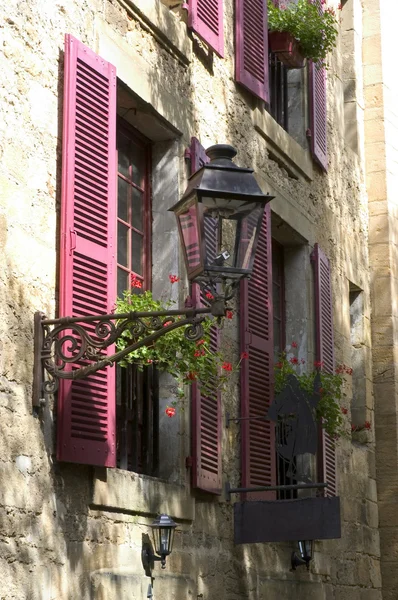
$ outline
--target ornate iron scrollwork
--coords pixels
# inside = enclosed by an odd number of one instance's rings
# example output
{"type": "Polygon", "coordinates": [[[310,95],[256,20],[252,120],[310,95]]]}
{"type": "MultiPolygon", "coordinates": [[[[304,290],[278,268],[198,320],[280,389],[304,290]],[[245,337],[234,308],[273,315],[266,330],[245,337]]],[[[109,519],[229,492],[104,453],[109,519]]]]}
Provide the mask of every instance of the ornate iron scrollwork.
{"type": "Polygon", "coordinates": [[[35,349],[34,406],[40,406],[42,394],[51,394],[58,390],[59,379],[74,380],[82,379],[95,372],[119,362],[131,352],[141,347],[150,345],[160,337],[177,328],[185,327],[184,336],[192,342],[201,338],[203,334],[202,323],[206,316],[212,314],[219,317],[220,307],[192,308],[163,312],[135,312],[119,314],[97,315],[85,317],[48,319],[41,313],[35,313],[35,349]],[[124,332],[128,332],[131,342],[127,347],[109,356],[105,354],[106,350],[116,342],[124,332]],[[51,377],[44,381],[44,370],[51,377]],[[67,365],[73,365],[73,368],[66,369],[67,365]]]}
{"type": "MultiPolygon", "coordinates": [[[[296,470],[295,457],[308,453],[315,455],[317,450],[318,431],[316,417],[316,408],[320,398],[321,382],[319,372],[315,377],[313,390],[309,393],[301,388],[298,379],[292,374],[288,375],[286,384],[282,391],[276,395],[268,411],[268,418],[276,423],[276,451],[281,458],[288,463],[286,473],[289,478],[297,481],[298,477],[296,470]]],[[[305,479],[301,473],[299,479],[305,479]]]]}

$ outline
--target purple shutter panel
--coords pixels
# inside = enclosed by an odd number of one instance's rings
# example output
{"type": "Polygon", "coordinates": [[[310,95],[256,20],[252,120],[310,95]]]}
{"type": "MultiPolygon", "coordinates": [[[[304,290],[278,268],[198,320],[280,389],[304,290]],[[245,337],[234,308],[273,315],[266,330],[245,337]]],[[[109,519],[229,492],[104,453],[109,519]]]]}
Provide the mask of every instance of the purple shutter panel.
{"type": "Polygon", "coordinates": [[[223,0],[189,0],[188,5],[188,26],[200,37],[222,58],[224,57],[224,42],[223,19],[223,0]]]}
{"type": "MultiPolygon", "coordinates": [[[[107,314],[113,310],[116,296],[115,258],[116,200],[116,69],[70,35],[66,35],[65,44],[62,196],[61,203],[60,294],[60,316],[79,316],[102,313],[107,314]]],[[[94,465],[115,467],[115,369],[109,367],[81,381],[61,381],[57,405],[57,456],[59,460],[94,465]]],[[[94,334],[94,326],[87,326],[90,332],[94,334]]],[[[107,353],[114,353],[112,346],[107,353]]]]}
{"type": "MultiPolygon", "coordinates": [[[[221,393],[214,387],[214,392],[202,396],[198,383],[193,383],[191,388],[192,400],[192,484],[194,488],[216,494],[221,494],[222,482],[221,447],[221,393]]],[[[204,148],[194,136],[191,140],[190,152],[191,162],[191,175],[209,161],[204,148]]],[[[202,306],[208,304],[198,285],[194,284],[192,288],[192,298],[195,306],[202,306]]],[[[211,347],[216,352],[219,347],[219,329],[215,326],[211,332],[211,347]]]]}
{"type": "MultiPolygon", "coordinates": [[[[315,244],[311,257],[314,269],[316,322],[316,352],[317,360],[324,363],[323,369],[329,373],[335,373],[332,298],[330,268],[329,261],[319,246],[315,244]]],[[[319,431],[319,444],[317,460],[318,470],[318,481],[328,483],[325,493],[329,496],[337,496],[336,467],[336,456],[335,445],[329,435],[320,426],[319,431]]]]}
{"type": "Polygon", "coordinates": [[[236,81],[241,84],[258,97],[266,102],[269,102],[268,44],[267,11],[267,4],[266,0],[236,0],[236,41],[235,74],[236,81]]]}
{"type": "MultiPolygon", "coordinates": [[[[315,64],[310,60],[309,67],[309,98],[310,120],[310,138],[311,150],[313,157],[323,170],[327,171],[328,166],[327,147],[327,99],[326,94],[327,90],[326,83],[326,69],[320,66],[320,63],[315,64]]],[[[311,2],[317,4],[319,11],[323,11],[323,7],[319,0],[311,0],[311,2]]]]}
{"type": "Polygon", "coordinates": [[[196,137],[192,137],[190,146],[189,150],[189,154],[191,162],[191,168],[190,166],[191,175],[201,168],[204,164],[208,163],[210,160],[205,151],[205,148],[201,145],[199,141],[196,137]]]}
{"type": "MultiPolygon", "coordinates": [[[[192,405],[192,487],[220,496],[222,488],[221,439],[221,395],[215,385],[212,391],[202,394],[199,383],[193,382],[191,391],[192,405]]],[[[206,306],[206,300],[197,284],[192,285],[192,298],[195,306],[206,306]]],[[[219,347],[219,330],[216,326],[211,329],[211,349],[217,351],[219,347]]]]}
{"type": "MultiPolygon", "coordinates": [[[[265,417],[272,399],[273,391],[273,323],[272,296],[271,224],[271,215],[270,206],[266,205],[261,232],[256,251],[253,274],[250,280],[244,279],[241,284],[240,293],[240,325],[241,351],[249,354],[249,360],[241,360],[241,417],[265,417]]],[[[276,485],[275,433],[274,423],[268,420],[241,420],[241,435],[242,487],[276,485]]],[[[274,491],[247,495],[250,500],[272,499],[276,497],[274,491]]]]}

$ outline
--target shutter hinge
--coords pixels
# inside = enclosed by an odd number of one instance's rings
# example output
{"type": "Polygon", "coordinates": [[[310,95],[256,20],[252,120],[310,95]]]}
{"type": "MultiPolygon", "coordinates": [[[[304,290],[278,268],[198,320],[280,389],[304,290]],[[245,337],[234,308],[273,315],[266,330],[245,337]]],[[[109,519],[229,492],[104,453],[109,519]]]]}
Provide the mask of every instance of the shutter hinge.
{"type": "Polygon", "coordinates": [[[187,308],[193,308],[194,306],[194,304],[191,296],[187,296],[184,304],[186,309],[187,308]]]}
{"type": "Polygon", "coordinates": [[[312,136],[312,131],[309,127],[306,131],[306,136],[307,138],[311,138],[312,136]]]}
{"type": "Polygon", "coordinates": [[[184,152],[184,160],[186,161],[190,161],[191,159],[191,151],[189,147],[187,147],[184,152]]]}
{"type": "Polygon", "coordinates": [[[187,456],[185,462],[186,468],[192,468],[193,464],[193,460],[191,456],[187,456]]]}

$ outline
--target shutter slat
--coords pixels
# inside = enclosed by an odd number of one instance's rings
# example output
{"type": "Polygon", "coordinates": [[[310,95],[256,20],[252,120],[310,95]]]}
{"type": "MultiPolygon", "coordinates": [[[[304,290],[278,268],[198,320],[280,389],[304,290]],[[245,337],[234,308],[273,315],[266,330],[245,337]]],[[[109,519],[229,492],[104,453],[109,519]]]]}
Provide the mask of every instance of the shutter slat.
{"type": "Polygon", "coordinates": [[[188,26],[200,37],[222,58],[224,57],[224,43],[223,20],[223,0],[190,0],[188,8],[188,26]]]}
{"type": "MultiPolygon", "coordinates": [[[[311,258],[314,269],[315,291],[316,325],[316,352],[317,360],[324,363],[324,370],[329,373],[335,373],[333,319],[333,312],[330,269],[329,262],[326,256],[316,243],[311,258]]],[[[325,493],[328,496],[337,496],[336,453],[335,445],[323,428],[319,426],[319,437],[317,461],[318,469],[318,481],[328,483],[325,493]]]]}
{"type": "MultiPolygon", "coordinates": [[[[243,418],[250,416],[266,416],[269,408],[273,392],[273,352],[271,284],[272,280],[271,241],[270,231],[271,219],[270,207],[266,206],[254,264],[253,274],[250,281],[243,280],[241,284],[240,303],[241,351],[249,353],[249,359],[241,362],[241,414],[243,418]],[[256,318],[252,317],[255,310],[256,318]]],[[[276,485],[275,439],[274,424],[269,420],[259,421],[241,420],[242,458],[242,487],[250,487],[261,485],[276,485]]],[[[248,495],[249,500],[273,499],[276,495],[272,492],[248,495]]]]}
{"type": "Polygon", "coordinates": [[[235,77],[237,82],[241,84],[258,97],[264,101],[269,102],[268,45],[267,12],[267,3],[263,0],[236,0],[236,37],[235,77]]]}
{"type": "MultiPolygon", "coordinates": [[[[65,75],[61,236],[60,287],[60,316],[79,316],[110,313],[113,309],[116,295],[115,275],[116,267],[114,254],[116,217],[116,69],[68,34],[65,39],[65,75]],[[76,249],[71,246],[71,231],[76,235],[76,249]]],[[[102,466],[115,466],[115,370],[109,367],[81,381],[62,381],[58,395],[58,426],[57,455],[59,460],[102,466]]],[[[101,352],[102,356],[113,353],[114,347],[101,352]]],[[[95,325],[87,325],[87,331],[93,334],[95,325]]],[[[89,360],[80,362],[79,366],[90,364],[89,360]]],[[[74,370],[75,365],[65,367],[74,370]]]]}

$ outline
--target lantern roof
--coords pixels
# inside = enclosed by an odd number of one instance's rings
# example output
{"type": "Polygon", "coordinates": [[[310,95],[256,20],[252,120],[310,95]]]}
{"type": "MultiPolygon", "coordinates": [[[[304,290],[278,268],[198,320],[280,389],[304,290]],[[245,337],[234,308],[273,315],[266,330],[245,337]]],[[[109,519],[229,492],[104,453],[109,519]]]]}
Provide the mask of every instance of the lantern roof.
{"type": "Polygon", "coordinates": [[[259,202],[265,204],[271,200],[274,196],[263,193],[256,180],[253,169],[240,167],[235,164],[232,159],[236,156],[237,152],[232,146],[224,144],[220,144],[209,147],[206,152],[211,161],[205,164],[195,173],[188,179],[188,187],[179,202],[169,210],[173,211],[177,210],[195,191],[198,196],[213,196],[237,198],[242,200],[246,199],[252,202],[259,202]]]}

